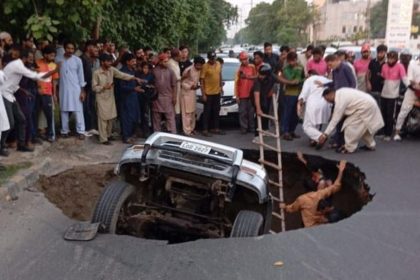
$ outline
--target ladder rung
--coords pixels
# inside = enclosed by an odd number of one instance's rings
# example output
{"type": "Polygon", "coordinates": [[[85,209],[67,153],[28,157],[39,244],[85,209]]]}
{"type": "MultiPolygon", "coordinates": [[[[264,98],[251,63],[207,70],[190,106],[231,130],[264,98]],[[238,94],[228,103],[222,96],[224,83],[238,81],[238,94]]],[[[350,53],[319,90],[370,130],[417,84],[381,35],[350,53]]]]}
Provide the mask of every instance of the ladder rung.
{"type": "Polygon", "coordinates": [[[275,212],[272,212],[272,216],[278,218],[278,219],[283,220],[284,219],[282,215],[275,212]]]}
{"type": "Polygon", "coordinates": [[[282,169],[281,167],[274,163],[259,159],[259,162],[262,164],[267,165],[273,168],[278,170],[279,171],[283,170],[282,169]]]}
{"type": "Polygon", "coordinates": [[[269,179],[269,183],[276,186],[280,188],[280,187],[284,187],[281,185],[280,184],[280,183],[270,180],[269,179]]]}
{"type": "Polygon", "coordinates": [[[272,199],[277,202],[282,202],[278,197],[272,196],[271,197],[272,199]]]}
{"type": "Polygon", "coordinates": [[[260,117],[266,118],[276,121],[278,120],[276,119],[275,116],[265,114],[261,114],[260,117]]]}
{"type": "Polygon", "coordinates": [[[274,138],[278,138],[281,137],[277,134],[269,132],[269,131],[257,129],[258,132],[266,136],[269,136],[274,138]]]}
{"type": "Polygon", "coordinates": [[[256,144],[261,145],[266,148],[274,151],[278,153],[281,153],[281,151],[275,147],[268,144],[263,143],[259,142],[256,144]]]}

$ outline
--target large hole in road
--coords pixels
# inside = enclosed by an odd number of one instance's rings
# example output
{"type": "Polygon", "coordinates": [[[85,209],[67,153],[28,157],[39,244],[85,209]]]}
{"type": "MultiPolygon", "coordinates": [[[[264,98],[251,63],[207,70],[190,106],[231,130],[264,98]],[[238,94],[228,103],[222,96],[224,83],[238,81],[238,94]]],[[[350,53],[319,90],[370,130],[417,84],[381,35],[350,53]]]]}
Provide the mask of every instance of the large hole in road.
{"type": "MultiPolygon", "coordinates": [[[[45,195],[47,199],[61,209],[66,216],[79,221],[90,221],[97,202],[107,183],[116,178],[113,172],[114,164],[101,164],[89,166],[76,167],[54,176],[48,177],[42,176],[38,182],[38,187],[45,195]]],[[[369,189],[365,183],[365,174],[357,167],[349,163],[344,175],[342,189],[332,197],[332,205],[341,212],[342,218],[347,218],[359,211],[370,201],[369,189]]],[[[128,234],[143,238],[165,240],[170,244],[190,241],[202,238],[214,238],[215,234],[206,236],[194,229],[189,232],[184,230],[177,232],[171,228],[161,227],[159,223],[150,221],[146,224],[136,224],[136,219],[125,219],[124,223],[119,221],[116,233],[121,234],[128,234]]],[[[311,174],[297,158],[295,153],[282,153],[283,169],[284,197],[286,203],[291,203],[300,195],[306,192],[305,185],[311,178],[311,174]]],[[[323,169],[324,177],[334,179],[337,173],[337,162],[316,156],[304,155],[310,162],[315,163],[323,169]]],[[[303,227],[300,213],[286,214],[286,230],[292,230],[303,227]]],[[[259,156],[259,152],[254,150],[244,150],[244,158],[257,163],[259,156]]],[[[280,221],[274,218],[272,220],[271,229],[276,232],[280,231],[280,221]]],[[[268,160],[276,162],[277,154],[268,152],[264,157],[268,160]]],[[[270,178],[276,180],[277,174],[275,170],[268,169],[270,178]]],[[[270,187],[271,193],[277,197],[278,189],[270,187]]],[[[273,204],[274,211],[278,210],[277,202],[273,204]]],[[[205,228],[210,232],[214,232],[215,228],[205,228]]],[[[152,209],[148,213],[153,216],[152,209]]]]}

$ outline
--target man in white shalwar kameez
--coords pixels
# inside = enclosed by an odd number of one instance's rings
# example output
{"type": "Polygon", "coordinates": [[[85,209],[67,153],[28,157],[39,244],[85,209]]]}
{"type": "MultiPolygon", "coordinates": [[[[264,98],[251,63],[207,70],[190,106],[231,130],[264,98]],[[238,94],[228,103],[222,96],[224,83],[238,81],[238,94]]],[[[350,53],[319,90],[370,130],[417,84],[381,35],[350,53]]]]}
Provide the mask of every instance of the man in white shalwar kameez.
{"type": "MultiPolygon", "coordinates": [[[[0,140],[1,142],[1,137],[2,131],[6,131],[10,129],[9,121],[8,118],[1,93],[0,94],[0,140]]],[[[1,87],[5,80],[5,76],[3,71],[1,69],[0,71],[0,89],[1,91],[1,87]]],[[[0,171],[4,170],[5,168],[0,162],[0,171]]]]}
{"type": "MultiPolygon", "coordinates": [[[[4,104],[3,99],[1,96],[1,92],[0,94],[0,141],[1,139],[1,132],[9,130],[10,128],[9,122],[6,110],[4,104]]],[[[0,89],[1,91],[1,87],[5,80],[5,76],[3,71],[1,69],[0,71],[0,89]]]]}
{"type": "Polygon", "coordinates": [[[84,90],[85,82],[82,62],[80,58],[74,55],[75,47],[73,43],[67,42],[64,44],[65,52],[63,59],[57,61],[60,66],[59,96],[61,115],[61,122],[62,126],[61,133],[64,137],[68,136],[69,130],[69,113],[71,112],[75,114],[76,118],[76,129],[80,139],[84,139],[85,131],[85,127],[83,111],[83,103],[86,96],[84,90]]]}
{"type": "Polygon", "coordinates": [[[173,49],[171,52],[171,57],[169,60],[168,64],[168,68],[172,70],[175,74],[177,83],[176,84],[176,90],[177,98],[175,106],[176,122],[178,132],[181,132],[182,123],[181,112],[181,74],[179,64],[180,58],[181,58],[179,49],[173,49]]]}
{"type": "Polygon", "coordinates": [[[203,65],[204,65],[205,61],[202,57],[198,56],[194,58],[194,64],[185,69],[182,76],[181,89],[181,107],[183,130],[185,135],[190,136],[195,134],[196,114],[196,91],[199,87],[199,82],[201,70],[203,65]]]}
{"type": "Polygon", "coordinates": [[[344,123],[341,130],[344,131],[345,144],[343,149],[341,151],[344,153],[352,153],[357,149],[359,140],[363,140],[366,144],[365,149],[371,150],[375,150],[376,144],[374,137],[375,133],[385,125],[379,108],[376,102],[372,96],[364,92],[350,88],[342,88],[336,91],[333,89],[326,89],[323,93],[323,97],[330,103],[334,103],[335,106],[332,118],[326,129],[319,139],[319,143],[322,145],[333,131],[340,120],[345,117],[344,123]]]}
{"type": "Polygon", "coordinates": [[[319,86],[316,82],[317,80],[323,84],[331,83],[331,81],[323,76],[317,75],[313,75],[313,73],[309,73],[310,77],[304,82],[302,90],[298,98],[298,114],[302,116],[303,106],[305,111],[304,114],[303,129],[305,133],[313,142],[317,142],[322,133],[319,129],[319,126],[323,124],[327,124],[330,118],[331,114],[331,110],[332,106],[322,97],[322,93],[324,88],[319,86]]]}
{"type": "Polygon", "coordinates": [[[415,105],[419,103],[419,99],[416,95],[415,91],[420,91],[420,61],[411,61],[408,68],[408,80],[410,81],[410,85],[405,93],[402,105],[396,121],[396,130],[394,138],[395,141],[401,141],[402,139],[400,135],[400,132],[406,119],[408,115],[415,105]]]}

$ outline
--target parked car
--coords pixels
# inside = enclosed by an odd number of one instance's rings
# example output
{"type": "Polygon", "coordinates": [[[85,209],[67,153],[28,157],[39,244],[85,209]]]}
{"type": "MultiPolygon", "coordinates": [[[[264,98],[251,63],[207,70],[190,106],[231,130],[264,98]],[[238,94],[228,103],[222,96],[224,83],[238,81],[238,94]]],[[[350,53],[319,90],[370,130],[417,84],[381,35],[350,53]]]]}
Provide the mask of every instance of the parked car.
{"type": "Polygon", "coordinates": [[[240,149],[188,137],[158,132],[150,136],[143,145],[134,145],[126,150],[115,169],[118,179],[107,185],[98,201],[91,222],[100,224],[100,231],[107,233],[129,234],[142,237],[152,234],[155,238],[174,234],[184,238],[190,237],[194,240],[200,238],[245,237],[256,236],[267,233],[271,226],[271,217],[272,201],[268,187],[268,174],[260,165],[243,159],[243,153],[240,149]]]}
{"type": "MultiPolygon", "coordinates": [[[[223,58],[224,62],[222,72],[222,77],[224,85],[223,87],[224,93],[221,99],[221,103],[220,116],[222,117],[233,118],[238,119],[238,107],[234,93],[234,84],[235,74],[241,64],[237,58],[223,58]]],[[[204,110],[204,105],[201,98],[202,94],[200,89],[197,92],[197,100],[196,113],[197,121],[200,121],[202,114],[204,110]]]]}
{"type": "Polygon", "coordinates": [[[332,47],[327,47],[325,51],[324,56],[325,57],[331,54],[334,54],[337,50],[336,48],[332,47]]]}

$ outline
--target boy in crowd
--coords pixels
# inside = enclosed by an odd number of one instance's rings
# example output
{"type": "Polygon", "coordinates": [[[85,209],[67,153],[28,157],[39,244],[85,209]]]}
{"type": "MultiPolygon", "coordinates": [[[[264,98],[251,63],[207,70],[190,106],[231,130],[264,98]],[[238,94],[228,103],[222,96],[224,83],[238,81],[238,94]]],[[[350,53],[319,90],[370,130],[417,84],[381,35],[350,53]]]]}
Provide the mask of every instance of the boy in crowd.
{"type": "Polygon", "coordinates": [[[366,78],[367,82],[367,90],[375,99],[379,105],[380,99],[380,95],[382,91],[384,83],[384,79],[381,75],[383,65],[386,63],[387,46],[383,45],[379,45],[377,48],[377,57],[371,60],[369,64],[366,78]]]}
{"type": "Polygon", "coordinates": [[[403,65],[398,62],[398,53],[395,51],[390,51],[387,55],[387,63],[383,65],[382,69],[381,74],[384,79],[384,85],[381,94],[381,109],[385,124],[384,129],[384,141],[390,141],[393,132],[395,116],[395,112],[396,102],[399,96],[399,90],[401,81],[407,86],[409,85],[408,79],[403,65]]]}
{"type": "Polygon", "coordinates": [[[151,134],[151,130],[150,126],[151,120],[150,109],[153,101],[156,96],[156,94],[153,83],[154,83],[154,78],[152,72],[152,67],[147,61],[143,61],[138,67],[138,71],[136,72],[136,76],[146,82],[142,86],[143,93],[138,95],[139,106],[140,110],[140,123],[141,131],[143,134],[144,138],[147,138],[151,134]]]}
{"type": "Polygon", "coordinates": [[[297,59],[297,54],[294,52],[289,52],[287,56],[287,65],[284,67],[282,76],[279,76],[279,80],[285,85],[284,98],[284,109],[282,112],[281,125],[281,129],[283,133],[283,139],[289,141],[293,140],[295,138],[300,138],[295,132],[298,122],[298,118],[296,109],[297,107],[298,98],[304,78],[304,71],[302,66],[298,64],[297,59]]]}

